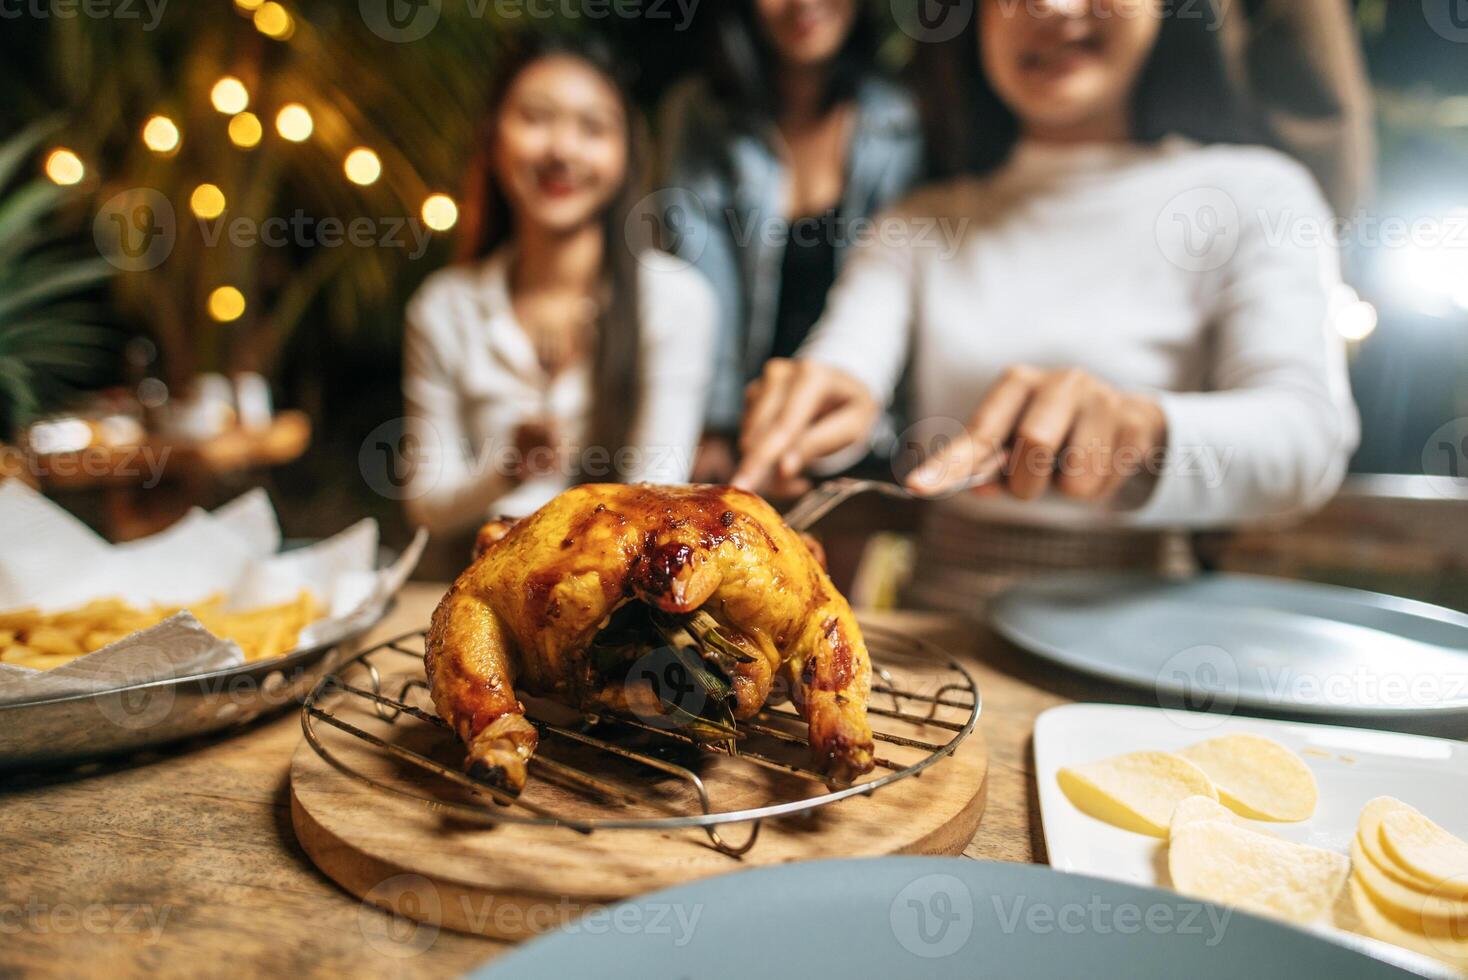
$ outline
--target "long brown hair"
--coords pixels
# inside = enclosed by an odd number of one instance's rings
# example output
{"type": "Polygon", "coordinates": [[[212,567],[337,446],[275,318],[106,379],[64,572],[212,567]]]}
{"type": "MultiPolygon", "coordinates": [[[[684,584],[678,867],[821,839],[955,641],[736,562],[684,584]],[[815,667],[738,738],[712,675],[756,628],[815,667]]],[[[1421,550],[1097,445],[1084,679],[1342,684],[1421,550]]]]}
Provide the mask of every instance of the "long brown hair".
{"type": "Polygon", "coordinates": [[[630,87],[620,67],[626,64],[604,37],[535,31],[521,34],[506,52],[495,73],[467,175],[464,214],[456,249],[457,261],[474,261],[490,254],[514,237],[513,216],[494,164],[494,138],[505,99],[516,78],[532,64],[552,56],[573,57],[593,67],[616,90],[627,124],[627,167],[624,181],[602,216],[604,302],[598,320],[592,360],[592,384],[588,447],[602,447],[614,461],[627,443],[642,403],[641,304],[638,254],[650,244],[641,239],[641,223],[628,221],[644,187],[647,153],[644,125],[631,100],[630,87]]]}

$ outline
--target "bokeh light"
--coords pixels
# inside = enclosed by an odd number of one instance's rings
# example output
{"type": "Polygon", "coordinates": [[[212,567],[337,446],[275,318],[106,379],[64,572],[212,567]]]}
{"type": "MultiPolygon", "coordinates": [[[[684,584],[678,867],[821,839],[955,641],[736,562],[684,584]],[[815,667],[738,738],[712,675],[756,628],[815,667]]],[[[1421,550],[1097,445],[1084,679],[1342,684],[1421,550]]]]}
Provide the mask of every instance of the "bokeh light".
{"type": "Polygon", "coordinates": [[[170,153],[177,149],[181,139],[178,127],[169,117],[162,115],[153,115],[146,121],[142,130],[142,137],[145,145],[155,153],[165,154],[170,153]]]}
{"type": "Polygon", "coordinates": [[[347,177],[354,183],[365,186],[375,183],[381,175],[381,163],[377,154],[369,148],[359,147],[352,150],[344,160],[344,170],[347,177]]]}
{"type": "Polygon", "coordinates": [[[253,17],[254,26],[262,33],[271,38],[282,41],[289,39],[294,34],[294,20],[285,8],[274,0],[267,0],[255,10],[253,17]]]}
{"type": "Polygon", "coordinates": [[[291,142],[302,142],[309,138],[314,128],[314,122],[310,113],[304,106],[297,103],[289,103],[280,110],[276,118],[276,129],[282,137],[291,142]]]}
{"type": "Polygon", "coordinates": [[[208,315],[216,321],[223,323],[234,321],[244,314],[246,307],[246,301],[240,290],[233,286],[226,285],[215,288],[209,295],[207,302],[208,315]]]}
{"type": "Polygon", "coordinates": [[[231,118],[227,128],[229,138],[233,144],[239,147],[248,149],[258,145],[263,135],[263,127],[258,117],[253,113],[246,111],[238,114],[231,118]]]}
{"type": "Polygon", "coordinates": [[[190,207],[193,213],[198,217],[206,220],[216,218],[223,213],[227,205],[226,197],[218,186],[211,183],[202,183],[195,188],[190,197],[190,207]]]}
{"type": "Polygon", "coordinates": [[[421,214],[424,223],[431,229],[437,231],[445,231],[453,227],[457,220],[458,214],[457,206],[450,196],[440,193],[436,193],[429,196],[422,205],[421,214]]]}
{"type": "Polygon", "coordinates": [[[241,80],[233,76],[223,76],[213,86],[210,96],[214,108],[221,113],[233,115],[241,112],[249,106],[249,93],[241,80]]]}
{"type": "Polygon", "coordinates": [[[86,175],[85,167],[80,158],[72,150],[62,147],[53,150],[48,156],[44,165],[45,172],[48,178],[58,185],[68,186],[78,184],[86,175]]]}

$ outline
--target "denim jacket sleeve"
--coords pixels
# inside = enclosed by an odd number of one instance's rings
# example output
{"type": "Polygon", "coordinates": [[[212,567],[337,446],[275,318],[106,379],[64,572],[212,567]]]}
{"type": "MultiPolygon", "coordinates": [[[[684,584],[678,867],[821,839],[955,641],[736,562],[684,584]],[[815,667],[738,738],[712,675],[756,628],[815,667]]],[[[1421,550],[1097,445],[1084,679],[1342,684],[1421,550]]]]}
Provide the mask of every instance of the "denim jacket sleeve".
{"type": "Polygon", "coordinates": [[[744,300],[738,253],[725,215],[735,194],[715,154],[726,137],[710,119],[717,110],[710,104],[702,84],[695,80],[678,85],[667,97],[659,114],[662,155],[656,207],[669,234],[668,248],[703,273],[713,289],[717,307],[713,367],[706,406],[707,428],[720,431],[738,430],[744,380],[744,300]]]}

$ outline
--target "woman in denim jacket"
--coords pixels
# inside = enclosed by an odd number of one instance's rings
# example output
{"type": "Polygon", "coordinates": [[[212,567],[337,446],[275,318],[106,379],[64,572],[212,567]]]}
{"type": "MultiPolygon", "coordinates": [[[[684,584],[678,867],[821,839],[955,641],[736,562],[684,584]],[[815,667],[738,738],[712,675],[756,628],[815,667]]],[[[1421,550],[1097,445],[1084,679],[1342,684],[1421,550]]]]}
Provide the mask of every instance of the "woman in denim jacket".
{"type": "Polygon", "coordinates": [[[706,480],[726,480],[733,468],[732,435],[738,428],[745,384],[757,376],[766,360],[793,354],[823,310],[826,294],[851,243],[876,233],[873,216],[907,192],[922,175],[921,119],[909,94],[881,76],[876,66],[877,22],[865,0],[723,0],[716,14],[708,70],[674,88],[662,108],[663,186],[656,200],[669,248],[699,268],[713,285],[719,301],[717,357],[708,403],[708,432],[694,476],[706,480]]]}

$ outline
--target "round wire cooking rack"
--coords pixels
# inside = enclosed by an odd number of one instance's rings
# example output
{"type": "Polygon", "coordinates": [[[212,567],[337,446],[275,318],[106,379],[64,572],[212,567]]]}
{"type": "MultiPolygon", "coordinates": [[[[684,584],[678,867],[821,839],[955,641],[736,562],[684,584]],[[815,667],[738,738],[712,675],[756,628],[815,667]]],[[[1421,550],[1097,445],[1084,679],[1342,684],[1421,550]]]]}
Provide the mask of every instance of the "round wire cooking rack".
{"type": "Polygon", "coordinates": [[[979,690],[969,670],[931,643],[886,626],[862,624],[873,661],[873,698],[868,710],[876,746],[897,746],[922,753],[917,759],[899,763],[877,754],[874,764],[881,774],[850,786],[792,800],[730,810],[717,809],[708,781],[692,769],[653,751],[658,748],[676,748],[726,756],[744,764],[799,777],[824,787],[824,777],[807,766],[741,747],[741,743],[762,742],[794,750],[809,744],[799,731],[805,724],[792,709],[766,706],[756,717],[737,723],[738,739],[710,743],[633,717],[599,715],[578,729],[537,716],[534,701],[527,705],[527,717],[538,729],[542,744],[530,761],[531,773],[590,798],[622,804],[665,806],[634,790],[556,758],[552,746],[557,742],[619,762],[637,764],[685,782],[696,797],[700,812],[655,816],[577,817],[507,792],[413,749],[381,737],[338,715],[342,696],[367,703],[378,720],[394,726],[406,717],[434,726],[457,745],[457,737],[438,715],[408,702],[414,691],[428,691],[421,671],[397,678],[396,697],[388,693],[380,658],[391,658],[400,669],[406,656],[422,661],[424,630],[413,631],[365,650],[320,681],[304,700],[301,717],[305,738],[319,756],[339,771],[372,788],[466,820],[489,824],[519,824],[566,828],[586,835],[597,830],[702,828],[715,849],[736,858],[755,846],[762,820],[805,813],[912,778],[952,754],[976,726],[982,705],[979,690]],[[396,784],[360,770],[324,743],[318,722],[355,737],[394,759],[441,778],[488,801],[482,805],[430,796],[407,784],[396,784]],[[900,662],[942,675],[924,680],[931,693],[901,687],[892,670],[900,662]],[[942,742],[877,727],[888,719],[926,733],[937,730],[949,736],[942,742]],[[718,828],[750,823],[749,837],[740,843],[729,843],[718,828]],[[635,740],[652,741],[654,750],[629,746],[635,740]]]}

